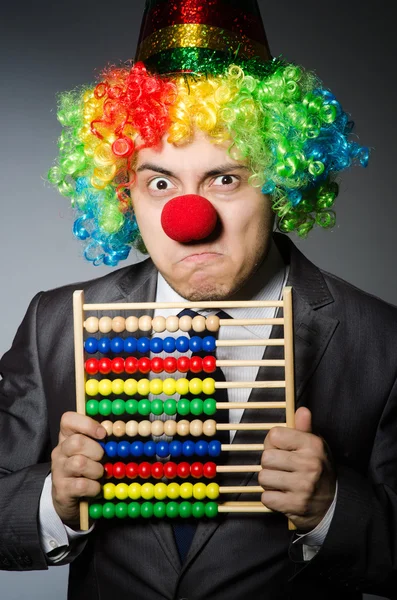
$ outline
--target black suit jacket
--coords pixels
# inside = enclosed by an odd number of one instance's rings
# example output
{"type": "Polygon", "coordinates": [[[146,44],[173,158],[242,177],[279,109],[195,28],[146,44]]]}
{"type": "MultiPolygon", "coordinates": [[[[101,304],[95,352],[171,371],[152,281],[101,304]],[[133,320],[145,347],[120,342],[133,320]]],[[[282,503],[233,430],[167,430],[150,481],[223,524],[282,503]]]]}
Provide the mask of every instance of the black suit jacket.
{"type": "MultiPolygon", "coordinates": [[[[306,405],[313,413],[313,432],[328,441],[336,467],[339,487],[335,513],[328,534],[316,557],[304,563],[299,545],[294,544],[283,514],[220,516],[214,520],[199,522],[186,562],[181,566],[169,523],[162,521],[99,521],[82,554],[70,566],[69,599],[106,600],[123,595],[132,600],[168,600],[180,598],[207,600],[286,599],[303,595],[308,599],[361,598],[364,592],[396,598],[397,542],[397,309],[320,270],[310,263],[285,236],[274,236],[290,271],[288,284],[293,287],[295,343],[295,371],[297,406],[306,405]]],[[[73,362],[72,290],[84,288],[87,302],[154,301],[157,271],[150,260],[114,272],[104,277],[36,295],[8,353],[3,356],[0,367],[3,378],[0,384],[0,568],[14,570],[46,569],[47,563],[40,546],[37,517],[39,500],[44,480],[50,468],[50,450],[57,444],[60,418],[65,411],[75,409],[73,362]]],[[[239,431],[234,443],[263,441],[263,434],[239,431]]],[[[260,453],[250,456],[229,452],[229,463],[259,461],[260,453]]],[[[249,400],[276,399],[275,390],[253,390],[249,400]]],[[[229,475],[227,484],[254,483],[255,475],[229,475]]],[[[244,421],[261,420],[260,412],[245,410],[244,421]]],[[[266,358],[278,358],[281,348],[267,347],[266,358]]],[[[284,419],[283,412],[271,411],[275,422],[284,419]]],[[[267,371],[267,377],[276,378],[281,374],[267,371]]]]}

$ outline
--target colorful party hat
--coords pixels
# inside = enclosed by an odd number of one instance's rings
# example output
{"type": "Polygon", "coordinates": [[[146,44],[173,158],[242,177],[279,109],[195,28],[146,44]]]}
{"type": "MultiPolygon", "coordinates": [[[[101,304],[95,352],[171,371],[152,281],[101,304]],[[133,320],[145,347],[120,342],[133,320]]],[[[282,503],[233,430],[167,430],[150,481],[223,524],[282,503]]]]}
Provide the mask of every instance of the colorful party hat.
{"type": "Polygon", "coordinates": [[[223,71],[231,64],[237,64],[243,67],[245,71],[264,74],[271,70],[272,60],[257,0],[147,0],[143,17],[137,49],[136,60],[143,61],[149,70],[160,74],[175,73],[210,73],[215,74],[223,71]]]}

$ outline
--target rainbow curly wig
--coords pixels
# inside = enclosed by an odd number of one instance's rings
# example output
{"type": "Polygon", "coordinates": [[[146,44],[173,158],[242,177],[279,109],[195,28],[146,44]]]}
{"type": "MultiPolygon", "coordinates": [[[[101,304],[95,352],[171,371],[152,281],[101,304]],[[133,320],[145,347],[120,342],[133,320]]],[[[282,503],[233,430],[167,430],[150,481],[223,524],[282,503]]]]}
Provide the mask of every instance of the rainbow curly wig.
{"type": "Polygon", "coordinates": [[[132,206],[128,184],[128,174],[140,149],[158,145],[165,133],[169,143],[181,146],[190,142],[196,129],[203,131],[214,144],[227,142],[231,157],[246,161],[252,172],[249,182],[270,197],[279,229],[284,232],[294,232],[304,238],[315,224],[327,229],[335,225],[334,203],[338,193],[336,178],[339,172],[356,163],[366,167],[370,151],[351,139],[353,124],[332,93],[323,87],[316,75],[295,65],[274,58],[266,70],[255,69],[233,64],[214,74],[152,74],[140,61],[120,67],[108,67],[103,71],[97,84],[61,94],[59,98],[58,119],[64,128],[59,139],[59,158],[49,172],[48,179],[64,196],[69,197],[76,212],[74,235],[85,242],[84,256],[95,265],[103,264],[114,266],[127,257],[132,246],[141,247],[142,242],[132,206]]]}

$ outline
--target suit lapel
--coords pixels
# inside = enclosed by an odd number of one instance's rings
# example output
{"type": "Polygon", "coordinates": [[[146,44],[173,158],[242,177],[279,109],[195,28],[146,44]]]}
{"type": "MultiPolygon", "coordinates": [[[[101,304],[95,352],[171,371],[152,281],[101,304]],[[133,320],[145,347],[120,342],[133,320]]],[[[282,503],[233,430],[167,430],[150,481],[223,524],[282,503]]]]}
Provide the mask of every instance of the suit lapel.
{"type": "MultiPolygon", "coordinates": [[[[320,308],[334,301],[320,271],[297,250],[287,237],[275,234],[275,240],[285,262],[290,268],[287,284],[293,288],[294,339],[295,400],[296,408],[300,405],[302,393],[309,380],[323,356],[339,321],[321,314],[320,308]]],[[[216,530],[225,517],[221,517],[207,522],[200,522],[187,557],[184,567],[185,568],[216,530]]],[[[283,388],[267,389],[252,388],[248,402],[285,400],[285,393],[283,388]]],[[[226,464],[260,464],[261,452],[231,452],[227,453],[226,464]]],[[[221,485],[257,485],[257,474],[225,474],[219,478],[221,485]]],[[[262,431],[240,431],[236,433],[232,444],[262,443],[266,433],[262,431]]],[[[260,367],[256,380],[284,380],[284,369],[275,367],[260,367]]],[[[241,422],[262,422],[264,418],[264,411],[245,409],[241,422]]],[[[267,346],[263,355],[264,359],[283,359],[283,348],[279,346],[267,346]]],[[[265,417],[266,422],[285,422],[285,409],[271,409],[265,417]]],[[[253,500],[252,494],[228,494],[227,501],[244,500],[253,500]]],[[[282,326],[273,326],[270,338],[283,337],[282,326]]],[[[281,308],[277,316],[282,316],[281,308]]]]}

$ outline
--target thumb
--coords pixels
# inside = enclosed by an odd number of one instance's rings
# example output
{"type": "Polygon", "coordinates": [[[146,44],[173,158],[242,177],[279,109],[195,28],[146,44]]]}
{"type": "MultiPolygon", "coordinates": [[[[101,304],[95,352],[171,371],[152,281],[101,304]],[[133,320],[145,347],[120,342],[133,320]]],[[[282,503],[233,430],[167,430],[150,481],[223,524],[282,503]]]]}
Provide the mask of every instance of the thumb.
{"type": "Polygon", "coordinates": [[[305,407],[301,407],[296,410],[295,416],[295,429],[305,432],[312,433],[312,417],[311,413],[309,409],[305,407]]]}

